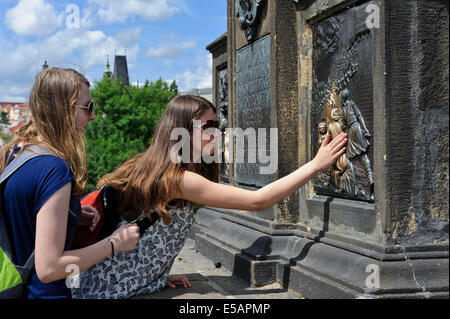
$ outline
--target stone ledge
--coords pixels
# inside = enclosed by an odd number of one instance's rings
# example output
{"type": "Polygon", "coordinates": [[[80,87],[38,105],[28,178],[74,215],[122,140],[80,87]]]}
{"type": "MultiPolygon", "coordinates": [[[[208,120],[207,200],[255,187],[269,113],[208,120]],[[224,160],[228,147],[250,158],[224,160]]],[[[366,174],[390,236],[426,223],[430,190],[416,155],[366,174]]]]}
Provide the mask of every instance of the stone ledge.
{"type": "Polygon", "coordinates": [[[270,221],[250,215],[246,215],[236,210],[228,210],[210,207],[205,207],[197,211],[193,234],[209,228],[212,223],[218,223],[218,220],[223,220],[240,225],[263,234],[280,238],[286,237],[297,238],[304,238],[316,241],[382,261],[398,261],[409,259],[448,258],[449,254],[449,248],[448,243],[417,246],[382,246],[365,241],[340,234],[337,234],[332,231],[325,232],[315,229],[308,229],[304,225],[296,224],[287,224],[270,221]]]}
{"type": "Polygon", "coordinates": [[[262,286],[276,282],[288,289],[308,298],[405,298],[409,297],[420,298],[435,298],[448,296],[448,258],[434,258],[410,259],[403,255],[403,260],[379,260],[323,242],[293,235],[269,235],[257,230],[261,225],[248,226],[248,216],[238,224],[238,217],[227,218],[223,214],[205,209],[200,209],[194,235],[197,250],[215,262],[219,262],[235,274],[256,286],[262,286]],[[366,281],[371,272],[366,273],[367,265],[375,265],[380,271],[380,289],[370,289],[366,287],[366,281]],[[315,287],[316,291],[322,291],[321,286],[326,286],[326,294],[313,292],[311,287],[315,287]]]}

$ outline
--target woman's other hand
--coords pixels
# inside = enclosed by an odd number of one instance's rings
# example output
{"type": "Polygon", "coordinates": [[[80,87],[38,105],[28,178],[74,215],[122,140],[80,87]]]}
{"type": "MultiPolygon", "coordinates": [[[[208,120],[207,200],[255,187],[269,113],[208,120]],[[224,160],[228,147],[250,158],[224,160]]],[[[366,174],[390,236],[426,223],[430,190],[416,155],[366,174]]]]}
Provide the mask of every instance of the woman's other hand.
{"type": "Polygon", "coordinates": [[[87,205],[82,207],[82,215],[79,224],[80,225],[90,226],[88,231],[94,231],[98,225],[98,223],[100,219],[100,215],[98,211],[94,207],[90,205],[87,205]]]}
{"type": "Polygon", "coordinates": [[[181,282],[184,288],[192,287],[187,278],[188,277],[182,276],[169,276],[166,280],[166,286],[170,288],[176,288],[175,282],[181,282]]]}

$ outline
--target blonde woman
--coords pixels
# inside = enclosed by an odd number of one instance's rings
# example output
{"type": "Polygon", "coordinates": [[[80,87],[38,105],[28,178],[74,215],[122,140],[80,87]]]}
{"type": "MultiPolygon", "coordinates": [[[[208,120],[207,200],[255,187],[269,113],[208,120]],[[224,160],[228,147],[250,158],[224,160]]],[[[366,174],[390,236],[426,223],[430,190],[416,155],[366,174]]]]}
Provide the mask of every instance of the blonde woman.
{"type": "Polygon", "coordinates": [[[39,156],[28,161],[7,179],[1,191],[4,215],[10,236],[13,243],[14,263],[23,266],[34,250],[35,254],[35,264],[25,285],[22,298],[71,298],[71,293],[64,279],[76,269],[83,271],[112,253],[113,248],[117,252],[134,249],[138,241],[139,231],[138,226],[130,225],[118,229],[115,233],[94,245],[78,250],[71,250],[72,237],[79,222],[88,223],[94,228],[97,222],[96,211],[91,207],[81,207],[78,196],[83,193],[87,176],[85,160],[84,134],[87,124],[95,118],[89,91],[89,82],[79,73],[71,69],[49,68],[38,74],[30,94],[29,105],[32,117],[29,123],[21,129],[18,135],[0,151],[0,173],[20,154],[34,145],[47,149],[53,155],[39,156]]]}
{"type": "Polygon", "coordinates": [[[208,128],[217,128],[218,124],[215,120],[215,107],[205,99],[195,96],[178,96],[169,103],[157,127],[151,144],[147,151],[134,157],[100,180],[99,187],[108,184],[116,190],[118,207],[117,212],[128,223],[143,214],[147,218],[155,220],[154,211],[161,217],[145,231],[139,241],[137,249],[106,258],[80,275],[80,286],[72,290],[73,298],[128,298],[136,295],[153,293],[165,287],[174,287],[174,283],[180,281],[186,287],[191,286],[186,277],[170,277],[169,273],[175,258],[181,249],[193,224],[194,218],[192,202],[210,206],[242,210],[263,210],[295,192],[320,171],[327,169],[345,152],[346,135],[343,133],[330,142],[330,136],[327,134],[318,153],[314,159],[294,172],[256,191],[250,191],[218,183],[218,167],[216,163],[207,164],[195,157],[207,153],[212,154],[214,150],[207,145],[214,142],[215,136],[208,134],[208,128]],[[185,142],[190,144],[190,161],[177,163],[171,160],[171,150],[179,141],[171,139],[171,131],[182,128],[188,131],[191,138],[185,142]],[[195,136],[201,136],[201,143],[197,143],[193,140],[195,136]]]}

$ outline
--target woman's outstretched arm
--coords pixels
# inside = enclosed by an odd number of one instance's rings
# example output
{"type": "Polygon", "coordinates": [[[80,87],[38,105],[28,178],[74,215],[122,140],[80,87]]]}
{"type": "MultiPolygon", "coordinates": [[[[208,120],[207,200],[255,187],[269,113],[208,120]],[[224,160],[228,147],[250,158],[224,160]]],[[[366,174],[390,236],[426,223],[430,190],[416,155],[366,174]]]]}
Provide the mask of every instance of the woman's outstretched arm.
{"type": "Polygon", "coordinates": [[[185,173],[180,184],[183,199],[205,205],[222,208],[248,210],[248,211],[263,210],[275,204],[296,191],[317,174],[320,170],[325,170],[332,166],[341,155],[345,153],[346,135],[347,134],[343,133],[330,142],[328,133],[325,139],[315,158],[292,173],[278,180],[271,183],[256,191],[251,191],[227,185],[215,183],[197,174],[190,172],[185,173]]]}

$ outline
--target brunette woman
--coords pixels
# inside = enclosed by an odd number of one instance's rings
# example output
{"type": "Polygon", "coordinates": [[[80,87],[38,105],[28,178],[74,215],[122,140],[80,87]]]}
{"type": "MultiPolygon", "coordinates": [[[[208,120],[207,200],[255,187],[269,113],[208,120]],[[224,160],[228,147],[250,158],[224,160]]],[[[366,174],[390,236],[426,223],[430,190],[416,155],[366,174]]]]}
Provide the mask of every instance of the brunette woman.
{"type": "Polygon", "coordinates": [[[173,287],[176,281],[181,281],[185,287],[191,286],[185,277],[172,277],[168,276],[175,258],[180,251],[192,226],[194,219],[192,203],[224,208],[252,211],[261,211],[275,204],[296,191],[319,172],[329,168],[345,151],[346,135],[342,134],[330,142],[330,135],[326,136],[316,157],[292,173],[256,191],[251,191],[218,183],[218,167],[216,163],[207,164],[200,158],[203,154],[212,155],[214,150],[208,144],[214,143],[215,136],[207,129],[215,126],[215,108],[208,100],[195,96],[178,96],[169,103],[157,127],[151,144],[147,151],[127,161],[114,171],[101,179],[99,186],[110,185],[117,191],[118,212],[127,223],[142,215],[153,220],[156,213],[160,218],[146,230],[140,239],[137,249],[106,258],[80,275],[80,286],[72,290],[74,298],[128,298],[136,295],[154,293],[166,286],[173,287]],[[170,139],[174,129],[183,129],[189,131],[190,137],[186,142],[190,147],[189,161],[175,161],[172,152],[179,140],[170,139]],[[196,135],[201,137],[201,142],[195,142],[196,135]]]}

